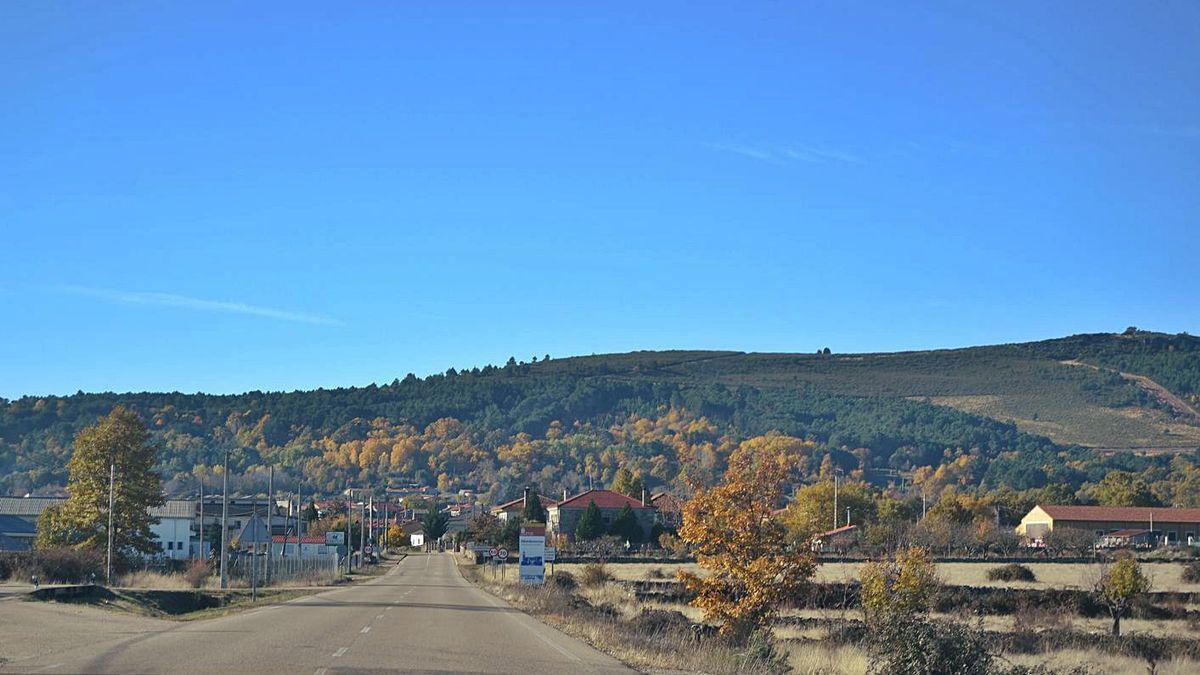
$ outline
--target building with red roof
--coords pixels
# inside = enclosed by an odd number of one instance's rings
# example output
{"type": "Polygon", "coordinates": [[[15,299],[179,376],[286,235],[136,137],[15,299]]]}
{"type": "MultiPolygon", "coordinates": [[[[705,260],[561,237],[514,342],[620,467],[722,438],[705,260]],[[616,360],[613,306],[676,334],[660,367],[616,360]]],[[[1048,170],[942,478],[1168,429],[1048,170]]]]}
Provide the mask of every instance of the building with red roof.
{"type": "Polygon", "coordinates": [[[627,506],[631,508],[644,532],[648,536],[655,523],[655,509],[644,496],[642,501],[608,489],[593,489],[581,493],[547,508],[547,533],[572,537],[581,517],[590,504],[594,503],[600,511],[603,524],[606,529],[611,525],[623,507],[627,506]]]}
{"type": "Polygon", "coordinates": [[[682,524],[682,511],[684,500],[668,492],[661,492],[650,498],[650,505],[656,510],[656,522],[668,529],[677,530],[682,524]]]}
{"type": "Polygon", "coordinates": [[[1086,506],[1075,505],[1037,505],[1022,519],[1016,530],[1017,534],[1034,541],[1040,540],[1048,533],[1057,529],[1073,529],[1091,532],[1098,538],[1122,530],[1145,530],[1150,532],[1153,541],[1170,545],[1179,544],[1193,545],[1200,542],[1200,509],[1194,508],[1086,506]]]}

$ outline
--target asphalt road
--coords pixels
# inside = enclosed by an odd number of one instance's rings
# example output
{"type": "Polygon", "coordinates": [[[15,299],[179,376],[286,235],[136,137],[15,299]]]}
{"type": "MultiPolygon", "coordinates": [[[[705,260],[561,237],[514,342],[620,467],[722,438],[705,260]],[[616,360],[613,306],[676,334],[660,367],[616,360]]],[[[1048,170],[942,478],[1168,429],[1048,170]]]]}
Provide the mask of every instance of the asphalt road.
{"type": "MultiPolygon", "coordinates": [[[[449,554],[410,556],[386,574],[371,581],[215,619],[190,622],[154,621],[141,630],[119,631],[89,643],[39,651],[31,645],[32,654],[0,665],[4,672],[96,673],[231,672],[332,674],[354,672],[604,673],[631,672],[616,660],[514,609],[463,580],[449,554]]],[[[72,616],[64,612],[59,635],[70,635],[72,616]]],[[[48,625],[39,632],[54,631],[48,625]]]]}

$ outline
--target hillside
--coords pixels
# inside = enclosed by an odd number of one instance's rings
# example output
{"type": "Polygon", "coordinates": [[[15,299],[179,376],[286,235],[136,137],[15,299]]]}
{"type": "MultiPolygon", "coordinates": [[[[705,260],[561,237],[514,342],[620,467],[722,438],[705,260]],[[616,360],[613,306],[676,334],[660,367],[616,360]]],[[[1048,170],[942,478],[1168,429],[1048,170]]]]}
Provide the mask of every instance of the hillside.
{"type": "Polygon", "coordinates": [[[1187,335],[1129,332],[1078,336],[1040,342],[920,352],[839,355],[680,351],[646,352],[553,359],[398,379],[387,385],[287,393],[254,392],[223,396],[172,393],[98,394],[0,400],[0,492],[52,488],[63,483],[72,434],[119,403],[143,414],[164,443],[161,468],[179,490],[192,478],[209,475],[222,450],[232,448],[238,468],[270,460],[317,489],[403,477],[475,485],[505,495],[524,482],[538,482],[548,490],[606,481],[620,464],[634,466],[656,483],[669,483],[693,461],[717,471],[730,442],[775,430],[816,440],[821,455],[849,470],[904,472],[919,468],[969,463],[968,482],[1026,488],[1057,481],[1073,483],[1096,479],[1098,464],[1062,466],[1062,453],[1088,453],[1067,447],[1192,449],[1200,447],[1200,423],[1192,410],[1200,393],[1200,340],[1187,335]]]}

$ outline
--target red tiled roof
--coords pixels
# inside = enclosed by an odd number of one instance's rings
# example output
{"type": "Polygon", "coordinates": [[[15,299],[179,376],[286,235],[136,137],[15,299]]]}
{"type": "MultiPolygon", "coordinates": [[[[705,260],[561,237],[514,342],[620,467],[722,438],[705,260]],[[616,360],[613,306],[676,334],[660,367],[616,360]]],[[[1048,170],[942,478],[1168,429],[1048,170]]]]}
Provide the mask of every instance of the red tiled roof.
{"type": "Polygon", "coordinates": [[[587,508],[589,502],[594,501],[599,508],[619,509],[628,504],[634,509],[645,509],[654,507],[645,506],[638,500],[611,490],[601,489],[587,490],[556,505],[560,508],[587,508]]]}
{"type": "Polygon", "coordinates": [[[684,501],[670,493],[663,492],[653,496],[650,501],[655,508],[662,512],[681,512],[684,501]]]}
{"type": "MultiPolygon", "coordinates": [[[[518,498],[510,501],[493,507],[493,510],[507,510],[511,507],[519,506],[523,506],[523,497],[518,498]]],[[[543,509],[558,505],[559,502],[543,495],[538,495],[541,505],[543,509]]]]}
{"type": "Polygon", "coordinates": [[[818,539],[836,535],[852,531],[856,529],[858,525],[847,525],[831,530],[813,535],[813,539],[818,539]]]}
{"type": "Polygon", "coordinates": [[[1119,521],[1148,522],[1152,519],[1156,522],[1185,523],[1200,523],[1200,508],[1133,507],[1085,506],[1063,505],[1039,505],[1041,509],[1054,519],[1072,521],[1119,521]]]}

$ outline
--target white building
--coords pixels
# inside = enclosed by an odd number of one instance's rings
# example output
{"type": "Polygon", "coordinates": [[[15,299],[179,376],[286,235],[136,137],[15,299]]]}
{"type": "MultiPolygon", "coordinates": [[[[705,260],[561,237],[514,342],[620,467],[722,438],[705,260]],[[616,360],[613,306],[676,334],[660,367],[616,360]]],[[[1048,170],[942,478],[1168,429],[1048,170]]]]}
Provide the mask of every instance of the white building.
{"type": "Polygon", "coordinates": [[[157,540],[160,547],[160,555],[169,559],[186,559],[192,556],[192,531],[196,518],[197,503],[193,500],[168,500],[163,506],[151,508],[149,514],[158,520],[150,525],[151,533],[157,540]]]}

